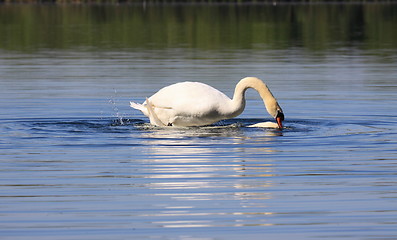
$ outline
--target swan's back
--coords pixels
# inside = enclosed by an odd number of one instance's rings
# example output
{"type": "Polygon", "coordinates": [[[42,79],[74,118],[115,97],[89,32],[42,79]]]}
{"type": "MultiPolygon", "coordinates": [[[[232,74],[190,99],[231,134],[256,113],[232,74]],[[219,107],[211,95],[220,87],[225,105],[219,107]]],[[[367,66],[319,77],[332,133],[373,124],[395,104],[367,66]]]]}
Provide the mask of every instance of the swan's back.
{"type": "Polygon", "coordinates": [[[216,110],[221,106],[228,103],[231,99],[221,92],[214,88],[206,84],[198,82],[181,82],[163,88],[149,98],[150,101],[155,107],[168,109],[169,108],[180,113],[191,114],[198,115],[198,114],[216,110]]]}

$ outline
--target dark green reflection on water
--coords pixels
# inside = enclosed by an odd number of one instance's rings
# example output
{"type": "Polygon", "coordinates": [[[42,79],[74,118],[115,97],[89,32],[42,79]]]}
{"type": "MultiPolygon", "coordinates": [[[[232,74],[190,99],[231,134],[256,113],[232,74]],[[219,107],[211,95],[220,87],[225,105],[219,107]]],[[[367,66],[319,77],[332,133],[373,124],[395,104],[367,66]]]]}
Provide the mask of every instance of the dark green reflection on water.
{"type": "Polygon", "coordinates": [[[397,4],[319,4],[309,5],[305,4],[263,5],[187,5],[40,5],[31,5],[0,5],[0,48],[8,50],[35,50],[44,48],[57,49],[77,48],[75,47],[108,49],[119,48],[172,48],[227,49],[278,48],[301,47],[313,50],[321,50],[352,45],[367,49],[397,48],[397,4]]]}

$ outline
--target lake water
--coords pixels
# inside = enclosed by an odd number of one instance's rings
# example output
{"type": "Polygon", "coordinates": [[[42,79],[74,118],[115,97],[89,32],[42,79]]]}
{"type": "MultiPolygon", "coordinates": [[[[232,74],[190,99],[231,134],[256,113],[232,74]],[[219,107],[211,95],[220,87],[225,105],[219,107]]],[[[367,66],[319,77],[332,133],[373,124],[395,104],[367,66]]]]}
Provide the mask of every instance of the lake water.
{"type": "Polygon", "coordinates": [[[0,239],[7,239],[330,239],[397,239],[397,46],[397,8],[396,4],[235,5],[16,5],[0,5],[0,239]],[[236,118],[205,127],[175,129],[151,127],[143,115],[129,107],[129,101],[141,102],[162,87],[180,81],[200,81],[209,84],[231,96],[236,82],[246,76],[258,76],[268,84],[284,111],[286,129],[280,130],[245,127],[251,124],[272,120],[255,90],[248,91],[246,112],[236,118]]]}

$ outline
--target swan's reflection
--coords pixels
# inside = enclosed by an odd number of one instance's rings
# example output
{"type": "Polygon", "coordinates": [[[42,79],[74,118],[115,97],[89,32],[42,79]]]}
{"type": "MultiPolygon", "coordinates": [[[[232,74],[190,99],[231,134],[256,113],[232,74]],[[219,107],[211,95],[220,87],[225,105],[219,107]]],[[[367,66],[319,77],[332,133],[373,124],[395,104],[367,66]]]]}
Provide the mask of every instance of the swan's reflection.
{"type": "Polygon", "coordinates": [[[271,192],[267,190],[275,185],[272,180],[274,166],[273,157],[276,151],[273,147],[272,136],[266,135],[262,132],[247,132],[238,127],[219,127],[221,128],[165,129],[147,129],[141,133],[141,137],[150,158],[146,159],[147,163],[146,187],[152,191],[155,198],[163,199],[163,204],[160,210],[151,217],[155,218],[151,223],[165,227],[202,227],[217,226],[222,223],[208,219],[221,218],[224,225],[234,226],[263,225],[271,225],[265,217],[273,213],[267,210],[266,201],[272,198],[271,192]],[[250,219],[256,219],[253,224],[250,219]]]}

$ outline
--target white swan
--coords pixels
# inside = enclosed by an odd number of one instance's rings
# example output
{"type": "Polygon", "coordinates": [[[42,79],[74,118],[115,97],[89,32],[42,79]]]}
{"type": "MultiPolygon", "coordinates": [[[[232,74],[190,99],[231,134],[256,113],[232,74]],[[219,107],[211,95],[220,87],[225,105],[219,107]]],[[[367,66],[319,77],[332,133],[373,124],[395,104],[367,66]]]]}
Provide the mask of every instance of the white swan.
{"type": "Polygon", "coordinates": [[[248,88],[253,88],[258,92],[263,100],[269,114],[276,119],[277,125],[281,130],[284,117],[283,111],[269,89],[263,81],[254,77],[247,77],[240,80],[235,89],[233,99],[231,99],[221,92],[211,86],[197,82],[183,82],[170,85],[161,89],[149,98],[141,105],[130,101],[130,106],[140,111],[149,118],[151,124],[159,126],[178,126],[182,127],[195,126],[202,126],[211,124],[221,120],[228,119],[236,117],[242,113],[245,107],[245,93],[248,88]]]}

